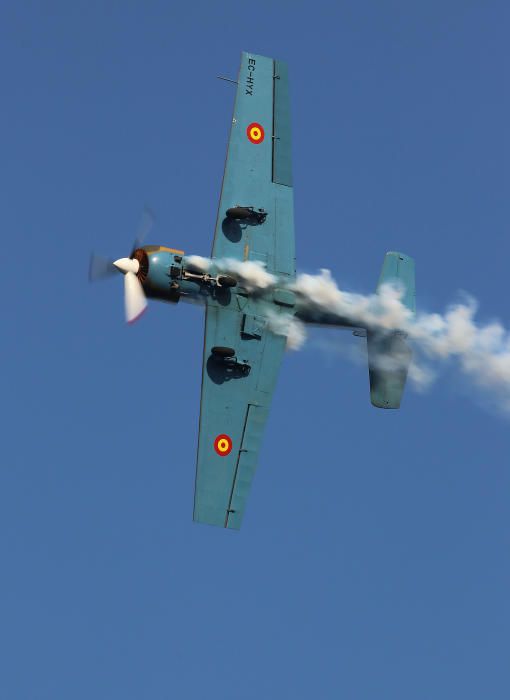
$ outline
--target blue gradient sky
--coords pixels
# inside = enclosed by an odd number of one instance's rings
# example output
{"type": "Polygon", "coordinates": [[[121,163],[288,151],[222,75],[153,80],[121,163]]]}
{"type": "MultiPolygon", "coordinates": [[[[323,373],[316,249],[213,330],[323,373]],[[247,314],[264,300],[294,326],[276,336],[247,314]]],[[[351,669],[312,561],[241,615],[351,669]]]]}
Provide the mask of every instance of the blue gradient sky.
{"type": "Polygon", "coordinates": [[[241,49],[287,60],[291,71],[298,269],[330,268],[341,285],[364,293],[374,289],[385,250],[400,249],[416,257],[418,307],[439,312],[464,289],[480,300],[480,319],[499,318],[509,326],[509,10],[507,2],[177,2],[4,2],[0,6],[0,182],[3,241],[2,456],[0,471],[0,697],[9,700],[267,699],[430,700],[506,700],[510,695],[510,514],[509,421],[473,392],[450,366],[426,395],[408,391],[401,412],[380,412],[369,406],[367,368],[344,359],[360,341],[344,333],[314,332],[306,349],[286,357],[244,525],[240,535],[191,523],[203,326],[201,310],[154,304],[134,328],[123,325],[121,279],[90,287],[86,279],[90,249],[121,257],[128,251],[145,201],[158,213],[151,241],[209,254],[235,90],[215,75],[236,76],[241,49]]]}

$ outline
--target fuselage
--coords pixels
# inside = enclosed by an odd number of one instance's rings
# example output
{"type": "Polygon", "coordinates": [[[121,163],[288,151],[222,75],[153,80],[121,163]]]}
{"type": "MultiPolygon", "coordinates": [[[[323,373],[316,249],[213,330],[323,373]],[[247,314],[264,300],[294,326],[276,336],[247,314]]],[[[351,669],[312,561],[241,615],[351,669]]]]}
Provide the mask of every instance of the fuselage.
{"type": "Polygon", "coordinates": [[[285,307],[289,313],[304,323],[340,327],[357,328],[357,324],[333,312],[328,312],[314,307],[289,285],[284,283],[264,289],[250,290],[244,287],[242,282],[230,274],[225,274],[215,268],[213,259],[207,270],[199,266],[182,251],[164,246],[146,246],[135,251],[133,255],[141,264],[138,275],[147,297],[171,303],[182,301],[197,304],[218,304],[224,306],[234,302],[237,295],[243,297],[252,295],[267,302],[269,308],[274,304],[281,308],[285,307]]]}

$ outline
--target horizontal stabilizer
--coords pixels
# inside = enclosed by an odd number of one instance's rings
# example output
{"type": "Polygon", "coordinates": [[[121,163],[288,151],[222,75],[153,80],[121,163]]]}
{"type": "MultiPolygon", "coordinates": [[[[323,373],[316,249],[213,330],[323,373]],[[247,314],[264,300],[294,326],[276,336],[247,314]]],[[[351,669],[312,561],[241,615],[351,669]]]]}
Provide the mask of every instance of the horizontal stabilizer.
{"type": "MultiPolygon", "coordinates": [[[[371,401],[374,406],[380,408],[399,408],[406,381],[408,370],[412,355],[404,333],[398,330],[387,332],[367,330],[367,344],[371,401]]],[[[415,275],[414,260],[410,257],[398,252],[390,252],[386,254],[377,289],[379,291],[382,285],[393,283],[403,288],[402,303],[414,313],[415,309],[415,275]]]]}

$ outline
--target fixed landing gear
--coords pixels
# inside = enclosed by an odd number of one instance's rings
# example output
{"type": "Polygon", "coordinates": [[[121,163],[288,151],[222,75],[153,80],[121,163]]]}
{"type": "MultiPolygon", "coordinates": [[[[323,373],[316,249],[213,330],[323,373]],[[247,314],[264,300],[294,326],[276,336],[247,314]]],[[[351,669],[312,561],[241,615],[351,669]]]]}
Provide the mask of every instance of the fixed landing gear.
{"type": "Polygon", "coordinates": [[[245,221],[248,223],[263,224],[267,217],[267,213],[263,208],[256,209],[252,206],[243,206],[237,205],[230,208],[226,211],[227,218],[239,221],[245,221]]]}
{"type": "Polygon", "coordinates": [[[211,348],[211,355],[217,363],[223,365],[225,369],[241,376],[247,376],[252,368],[248,363],[240,361],[236,358],[235,349],[223,346],[215,346],[211,348]]]}

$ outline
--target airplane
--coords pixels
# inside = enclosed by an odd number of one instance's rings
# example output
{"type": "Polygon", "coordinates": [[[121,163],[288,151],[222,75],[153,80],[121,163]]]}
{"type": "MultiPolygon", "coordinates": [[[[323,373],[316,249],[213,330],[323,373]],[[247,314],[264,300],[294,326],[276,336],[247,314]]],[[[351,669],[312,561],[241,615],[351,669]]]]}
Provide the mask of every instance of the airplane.
{"type": "MultiPolygon", "coordinates": [[[[193,520],[230,529],[240,529],[256,467],[277,377],[286,347],[286,338],[268,323],[269,315],[284,320],[295,315],[301,322],[347,328],[367,339],[371,404],[381,409],[399,408],[411,354],[403,332],[381,333],[333,313],[316,313],[291,287],[296,278],[289,84],[287,63],[243,51],[237,82],[236,95],[209,270],[205,270],[182,251],[161,245],[135,245],[131,255],[105,264],[94,255],[91,261],[91,279],[118,270],[124,274],[126,321],[133,322],[146,310],[147,298],[170,302],[189,301],[205,305],[205,330],[193,520]],[[279,281],[263,290],[250,291],[237,275],[216,269],[214,263],[225,259],[256,262],[279,281]],[[391,358],[396,351],[403,360],[396,367],[380,361],[381,357],[391,358]]],[[[413,313],[415,309],[414,260],[399,252],[388,252],[385,257],[377,290],[385,283],[396,281],[404,286],[402,301],[413,313]]]]}

